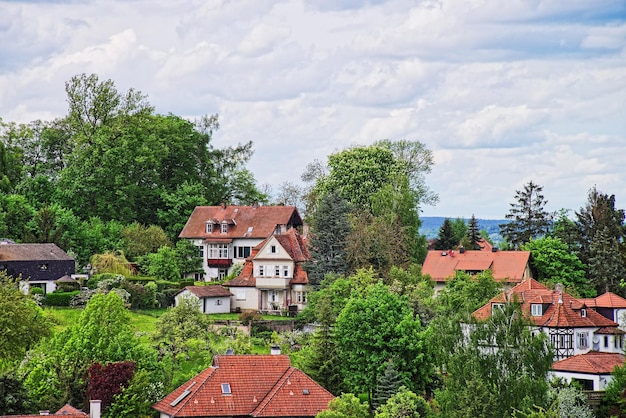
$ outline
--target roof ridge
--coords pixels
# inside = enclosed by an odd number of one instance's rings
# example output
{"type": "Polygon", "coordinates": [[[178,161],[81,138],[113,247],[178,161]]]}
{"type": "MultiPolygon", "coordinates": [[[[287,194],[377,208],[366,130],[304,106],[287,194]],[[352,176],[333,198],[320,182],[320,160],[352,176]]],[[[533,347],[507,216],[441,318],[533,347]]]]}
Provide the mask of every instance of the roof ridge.
{"type": "Polygon", "coordinates": [[[259,404],[250,414],[252,416],[257,416],[266,409],[275,395],[276,395],[280,388],[284,387],[284,382],[294,373],[295,367],[290,365],[276,382],[268,393],[266,393],[263,399],[259,404]]]}

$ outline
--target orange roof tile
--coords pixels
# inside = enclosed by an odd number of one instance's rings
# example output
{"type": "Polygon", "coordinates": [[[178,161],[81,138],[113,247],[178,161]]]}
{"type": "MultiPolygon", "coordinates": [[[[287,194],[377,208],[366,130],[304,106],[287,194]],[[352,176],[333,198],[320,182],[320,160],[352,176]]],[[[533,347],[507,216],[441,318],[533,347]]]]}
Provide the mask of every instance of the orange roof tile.
{"type": "MultiPolygon", "coordinates": [[[[68,404],[66,404],[54,414],[49,414],[49,416],[62,416],[65,418],[88,418],[90,415],[68,404]]],[[[0,416],[0,418],[41,418],[42,414],[24,414],[20,415],[4,415],[0,416]]]]}
{"type": "Polygon", "coordinates": [[[301,226],[303,222],[295,206],[198,206],[193,211],[179,236],[181,238],[196,239],[200,238],[208,241],[241,238],[257,238],[264,239],[274,233],[278,225],[286,225],[287,228],[301,226]],[[219,227],[213,229],[213,233],[206,233],[206,221],[216,224],[228,223],[227,233],[222,233],[219,227]]]}
{"type": "Polygon", "coordinates": [[[589,351],[591,352],[570,357],[553,363],[552,370],[574,372],[592,374],[609,374],[613,372],[616,365],[624,365],[625,361],[625,355],[614,353],[599,352],[589,351]]]}
{"type": "Polygon", "coordinates": [[[611,292],[607,292],[595,298],[595,306],[605,308],[626,308],[626,299],[623,298],[611,292]]]}
{"type": "Polygon", "coordinates": [[[422,267],[422,272],[431,276],[432,279],[437,282],[444,282],[454,276],[456,271],[483,271],[488,269],[492,270],[494,279],[501,281],[506,281],[515,283],[520,282],[524,279],[527,265],[529,260],[530,252],[526,251],[491,251],[469,250],[462,252],[457,251],[453,252],[430,250],[428,253],[425,261],[422,267]]]}
{"type": "Polygon", "coordinates": [[[232,356],[216,356],[212,367],[206,369],[155,404],[153,408],[172,417],[209,417],[213,416],[228,417],[234,416],[243,417],[313,417],[323,410],[327,409],[328,402],[334,398],[331,394],[303,373],[290,365],[289,357],[285,355],[236,355],[232,356]],[[228,384],[231,393],[223,393],[222,384],[228,384]]]}

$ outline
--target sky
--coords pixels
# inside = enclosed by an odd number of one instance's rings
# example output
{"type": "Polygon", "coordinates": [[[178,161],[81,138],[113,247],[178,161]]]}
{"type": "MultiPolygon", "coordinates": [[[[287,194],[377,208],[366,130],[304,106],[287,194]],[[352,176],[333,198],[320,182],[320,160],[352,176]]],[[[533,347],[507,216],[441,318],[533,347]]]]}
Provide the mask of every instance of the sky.
{"type": "Polygon", "coordinates": [[[68,114],[64,83],[77,73],[97,74],[101,80],[112,80],[120,92],[133,88],[144,93],[157,112],[194,119],[207,114],[219,114],[220,126],[212,141],[217,148],[252,141],[255,152],[248,165],[260,185],[270,185],[276,191],[282,182],[301,184],[300,176],[308,164],[354,145],[369,145],[380,139],[420,141],[433,152],[435,163],[425,182],[440,197],[437,205],[421,207],[421,216],[504,219],[517,191],[530,181],[542,186],[549,211],[581,209],[592,187],[616,197],[617,208],[626,208],[626,1],[622,0],[301,0],[105,0],[0,1],[0,117],[6,122],[27,123],[36,119],[51,120],[68,114]]]}

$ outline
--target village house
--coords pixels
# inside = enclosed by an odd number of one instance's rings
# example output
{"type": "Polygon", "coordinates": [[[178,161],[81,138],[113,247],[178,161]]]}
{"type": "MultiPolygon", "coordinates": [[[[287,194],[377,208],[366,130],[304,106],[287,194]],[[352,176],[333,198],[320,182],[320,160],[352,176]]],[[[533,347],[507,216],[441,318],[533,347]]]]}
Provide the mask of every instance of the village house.
{"type": "Polygon", "coordinates": [[[175,302],[175,306],[178,306],[183,298],[190,298],[197,302],[200,312],[208,314],[226,313],[230,313],[231,309],[231,297],[232,295],[228,289],[220,285],[210,285],[206,286],[186,286],[174,295],[175,302]]]}
{"type": "Polygon", "coordinates": [[[435,295],[444,288],[447,281],[452,280],[457,272],[463,272],[473,275],[487,270],[491,270],[494,280],[503,284],[504,288],[510,288],[528,278],[533,278],[529,265],[530,251],[502,251],[492,246],[486,241],[482,241],[483,249],[479,250],[466,250],[462,248],[458,250],[429,250],[422,267],[423,274],[429,275],[435,284],[435,295]]]}
{"type": "Polygon", "coordinates": [[[304,238],[294,229],[291,229],[287,232],[270,236],[254,248],[251,255],[246,260],[242,270],[238,277],[225,283],[224,286],[229,288],[233,295],[231,303],[233,310],[254,310],[271,313],[279,313],[285,311],[297,312],[306,306],[309,288],[307,274],[303,268],[303,264],[310,260],[310,255],[304,238]]]}
{"type": "Polygon", "coordinates": [[[250,206],[236,206],[224,204],[220,206],[197,206],[190,216],[179,237],[190,241],[196,246],[203,261],[203,272],[196,275],[195,280],[213,281],[227,276],[235,264],[244,262],[252,253],[252,249],[271,235],[283,233],[293,228],[302,227],[303,222],[295,206],[262,206],[257,204],[250,206]]]}
{"type": "Polygon", "coordinates": [[[20,289],[27,294],[32,286],[43,288],[44,294],[52,292],[56,289],[56,281],[66,276],[71,277],[75,272],[75,260],[55,244],[51,243],[35,244],[17,244],[8,240],[1,240],[0,245],[0,271],[5,271],[9,275],[20,280],[20,289]]]}
{"type": "Polygon", "coordinates": [[[292,366],[288,356],[279,354],[271,355],[222,355],[214,357],[212,366],[204,370],[169,394],[165,398],[153,405],[154,409],[160,413],[160,418],[207,417],[237,418],[256,417],[296,417],[301,418],[314,417],[320,412],[328,408],[328,403],[333,399],[333,395],[300,370],[292,366]]]}
{"type": "Polygon", "coordinates": [[[0,418],[39,418],[42,416],[57,416],[67,418],[100,418],[101,414],[101,400],[90,400],[90,412],[88,414],[76,408],[69,404],[66,404],[55,413],[52,413],[48,410],[43,410],[36,414],[3,415],[0,418]]]}
{"type": "Polygon", "coordinates": [[[558,284],[554,289],[550,289],[533,279],[527,279],[511,289],[501,293],[473,313],[473,317],[478,320],[485,320],[507,303],[515,302],[520,304],[521,312],[529,318],[534,325],[533,332],[544,332],[554,348],[553,374],[568,380],[576,380],[584,387],[590,390],[602,390],[610,378],[610,371],[616,365],[624,363],[624,332],[619,328],[617,323],[592,309],[585,303],[585,299],[577,299],[562,290],[558,284]]]}

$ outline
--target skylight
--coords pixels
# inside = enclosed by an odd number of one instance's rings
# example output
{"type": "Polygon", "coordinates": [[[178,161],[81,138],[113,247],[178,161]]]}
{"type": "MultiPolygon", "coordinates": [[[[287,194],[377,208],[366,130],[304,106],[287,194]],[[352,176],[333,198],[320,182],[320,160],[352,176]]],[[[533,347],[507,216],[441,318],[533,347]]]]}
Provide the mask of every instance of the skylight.
{"type": "Polygon", "coordinates": [[[231,394],[231,388],[229,383],[223,383],[221,384],[222,394],[231,394]]]}
{"type": "Polygon", "coordinates": [[[195,381],[190,385],[175,399],[170,403],[170,406],[175,406],[178,404],[186,397],[191,393],[190,389],[194,386],[196,382],[195,381]]]}

